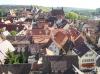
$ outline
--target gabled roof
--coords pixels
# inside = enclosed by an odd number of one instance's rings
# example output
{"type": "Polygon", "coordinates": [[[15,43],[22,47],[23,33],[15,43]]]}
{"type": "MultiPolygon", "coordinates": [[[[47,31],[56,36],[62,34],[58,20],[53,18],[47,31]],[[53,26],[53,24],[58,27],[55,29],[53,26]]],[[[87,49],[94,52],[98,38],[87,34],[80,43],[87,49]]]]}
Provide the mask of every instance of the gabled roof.
{"type": "Polygon", "coordinates": [[[89,25],[94,27],[97,26],[98,22],[99,24],[99,20],[88,20],[84,21],[84,22],[89,25]]]}
{"type": "Polygon", "coordinates": [[[59,9],[52,9],[51,13],[52,15],[53,16],[60,15],[64,15],[64,13],[63,8],[59,9]]]}
{"type": "Polygon", "coordinates": [[[67,35],[63,33],[59,31],[59,32],[56,33],[54,40],[59,44],[61,43],[66,36],[67,35]]]}
{"type": "Polygon", "coordinates": [[[69,22],[65,19],[60,20],[62,21],[57,20],[56,23],[57,27],[59,28],[63,28],[67,25],[69,25],[67,23],[69,22]]]}
{"type": "Polygon", "coordinates": [[[30,36],[8,36],[6,37],[8,41],[9,40],[12,44],[30,44],[30,42],[32,39],[32,37],[30,36]]]}
{"type": "Polygon", "coordinates": [[[73,28],[70,28],[70,29],[66,31],[62,29],[54,29],[53,32],[54,36],[54,40],[52,40],[56,43],[57,47],[62,48],[60,49],[64,48],[62,49],[67,49],[68,44],[69,45],[67,41],[69,40],[67,39],[71,39],[73,42],[71,42],[71,43],[73,47],[72,48],[76,54],[80,56],[80,57],[84,55],[84,54],[90,50],[89,48],[85,43],[83,37],[81,37],[81,35],[79,31],[73,28]],[[72,43],[74,42],[74,44],[72,43]],[[74,46],[74,50],[73,48],[74,46]]]}
{"type": "Polygon", "coordinates": [[[34,42],[35,43],[47,43],[50,39],[50,30],[38,29],[34,29],[33,28],[32,32],[31,36],[32,34],[32,39],[34,42]]]}
{"type": "Polygon", "coordinates": [[[80,34],[81,33],[77,30],[73,28],[70,28],[68,31],[70,35],[73,39],[74,41],[80,34]]]}
{"type": "Polygon", "coordinates": [[[11,41],[16,41],[14,40],[21,41],[26,41],[30,39],[32,37],[30,36],[7,36],[7,39],[11,41]]]}
{"type": "Polygon", "coordinates": [[[58,32],[56,32],[55,36],[54,34],[54,40],[53,41],[57,43],[57,45],[61,47],[62,46],[65,44],[68,39],[68,37],[66,33],[66,31],[62,30],[58,30],[58,32]]]}
{"type": "Polygon", "coordinates": [[[45,33],[47,32],[43,29],[39,28],[36,28],[32,29],[32,35],[48,35],[50,34],[50,33],[49,29],[47,34],[45,33]]]}
{"type": "Polygon", "coordinates": [[[44,45],[42,48],[45,49],[43,48],[48,48],[53,41],[50,37],[50,40],[45,44],[44,45]]]}
{"type": "Polygon", "coordinates": [[[76,54],[81,57],[82,56],[87,52],[90,50],[88,46],[84,43],[84,39],[80,36],[77,40],[75,40],[74,44],[75,48],[73,49],[76,54]]]}
{"type": "Polygon", "coordinates": [[[7,30],[10,31],[16,30],[18,28],[19,31],[23,29],[25,27],[21,25],[17,25],[12,23],[8,25],[6,24],[0,24],[0,28],[6,27],[7,30]]]}
{"type": "Polygon", "coordinates": [[[86,45],[82,36],[81,35],[81,34],[77,29],[73,28],[68,28],[70,29],[66,30],[68,36],[69,36],[74,43],[74,49],[73,49],[76,54],[81,57],[82,56],[87,52],[90,50],[88,46],[86,45]],[[68,35],[68,34],[69,34],[70,35],[68,35]]]}

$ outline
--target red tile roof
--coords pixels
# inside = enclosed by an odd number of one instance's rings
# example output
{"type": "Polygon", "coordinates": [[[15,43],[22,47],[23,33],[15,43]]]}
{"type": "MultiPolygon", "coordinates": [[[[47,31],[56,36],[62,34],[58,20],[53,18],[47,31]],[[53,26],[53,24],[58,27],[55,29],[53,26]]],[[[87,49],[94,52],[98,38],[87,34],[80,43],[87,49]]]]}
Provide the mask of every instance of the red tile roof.
{"type": "Polygon", "coordinates": [[[25,27],[21,25],[17,25],[12,23],[12,24],[9,25],[5,24],[0,24],[0,28],[7,27],[5,28],[9,31],[16,30],[18,26],[19,30],[19,31],[23,29],[25,27]]]}
{"type": "Polygon", "coordinates": [[[36,28],[38,29],[33,29],[32,31],[32,35],[48,35],[50,34],[50,33],[49,29],[47,34],[45,33],[47,32],[43,29],[40,29],[36,28]]]}
{"type": "Polygon", "coordinates": [[[56,42],[56,44],[60,47],[61,47],[65,44],[68,39],[68,37],[65,31],[61,31],[59,30],[54,36],[54,42],[56,42]]]}
{"type": "Polygon", "coordinates": [[[33,29],[32,32],[31,36],[32,34],[33,37],[32,38],[35,44],[36,43],[47,43],[49,41],[50,37],[50,31],[49,29],[46,34],[46,31],[47,30],[41,29],[33,29]]]}
{"type": "Polygon", "coordinates": [[[71,40],[75,40],[80,34],[81,33],[77,30],[73,28],[70,28],[72,29],[68,29],[70,30],[68,31],[71,37],[71,40]]]}
{"type": "Polygon", "coordinates": [[[60,44],[66,36],[66,35],[59,31],[59,32],[56,33],[55,38],[54,38],[57,43],[60,44]]]}

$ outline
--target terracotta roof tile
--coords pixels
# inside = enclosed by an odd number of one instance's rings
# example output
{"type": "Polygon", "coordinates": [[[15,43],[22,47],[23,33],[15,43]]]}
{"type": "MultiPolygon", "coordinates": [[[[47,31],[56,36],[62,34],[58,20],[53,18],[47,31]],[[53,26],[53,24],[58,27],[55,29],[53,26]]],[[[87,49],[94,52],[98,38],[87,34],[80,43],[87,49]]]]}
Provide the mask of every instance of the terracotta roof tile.
{"type": "Polygon", "coordinates": [[[0,24],[0,28],[7,27],[5,28],[9,31],[16,30],[18,26],[19,30],[19,31],[23,29],[24,26],[20,25],[17,25],[12,23],[12,24],[9,25],[5,24],[0,24]]]}
{"type": "Polygon", "coordinates": [[[59,31],[59,32],[56,33],[55,37],[55,41],[60,44],[62,42],[66,35],[59,31]]]}
{"type": "Polygon", "coordinates": [[[63,46],[66,42],[68,38],[67,34],[61,31],[58,31],[54,36],[54,40],[58,45],[63,46]]]}
{"type": "Polygon", "coordinates": [[[68,30],[70,37],[71,35],[71,40],[75,40],[80,34],[81,33],[77,30],[73,28],[72,28],[68,30]]]}
{"type": "Polygon", "coordinates": [[[32,31],[32,35],[47,35],[51,34],[50,33],[49,29],[47,34],[45,33],[47,32],[43,29],[33,29],[32,31]]]}
{"type": "Polygon", "coordinates": [[[32,38],[35,44],[36,43],[47,43],[49,41],[50,37],[50,31],[49,30],[47,31],[43,29],[33,29],[32,32],[32,38]]]}
{"type": "Polygon", "coordinates": [[[30,36],[8,36],[6,37],[8,41],[9,40],[12,44],[30,44],[32,37],[30,36]]]}

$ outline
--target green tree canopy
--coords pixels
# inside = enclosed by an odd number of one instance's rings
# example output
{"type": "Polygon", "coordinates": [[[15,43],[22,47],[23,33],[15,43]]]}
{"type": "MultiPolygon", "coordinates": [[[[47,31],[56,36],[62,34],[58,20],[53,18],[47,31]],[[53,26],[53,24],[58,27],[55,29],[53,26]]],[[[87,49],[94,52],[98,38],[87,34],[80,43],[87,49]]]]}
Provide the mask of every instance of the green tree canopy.
{"type": "Polygon", "coordinates": [[[0,9],[0,17],[6,17],[6,13],[4,9],[0,9]]]}
{"type": "Polygon", "coordinates": [[[18,31],[12,31],[9,33],[13,36],[16,36],[17,32],[18,31]]]}
{"type": "Polygon", "coordinates": [[[78,18],[80,20],[86,20],[90,17],[87,16],[79,15],[78,18]]]}
{"type": "Polygon", "coordinates": [[[78,19],[78,14],[74,12],[68,12],[70,13],[66,13],[65,16],[66,18],[71,19],[73,20],[78,19]]]}
{"type": "Polygon", "coordinates": [[[2,17],[2,10],[0,8],[0,17],[2,17]]]}

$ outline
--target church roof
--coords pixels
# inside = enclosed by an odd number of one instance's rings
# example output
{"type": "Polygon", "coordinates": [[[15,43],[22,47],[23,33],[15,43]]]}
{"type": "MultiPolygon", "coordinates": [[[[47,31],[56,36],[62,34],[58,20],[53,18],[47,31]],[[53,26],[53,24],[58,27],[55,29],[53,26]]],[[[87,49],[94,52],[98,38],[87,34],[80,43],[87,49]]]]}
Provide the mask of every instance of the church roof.
{"type": "Polygon", "coordinates": [[[54,16],[59,15],[64,15],[64,13],[63,8],[61,9],[52,9],[51,13],[53,17],[54,16]]]}

